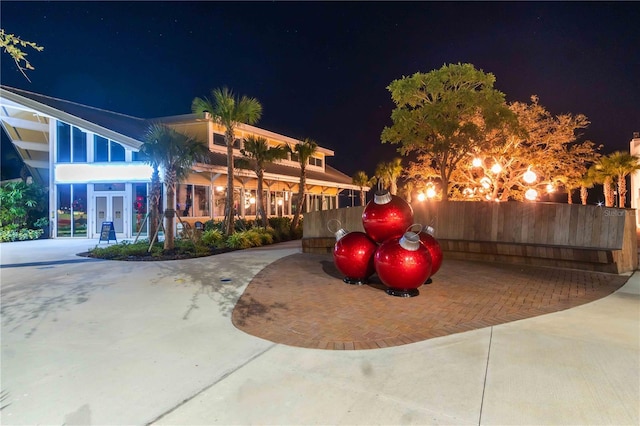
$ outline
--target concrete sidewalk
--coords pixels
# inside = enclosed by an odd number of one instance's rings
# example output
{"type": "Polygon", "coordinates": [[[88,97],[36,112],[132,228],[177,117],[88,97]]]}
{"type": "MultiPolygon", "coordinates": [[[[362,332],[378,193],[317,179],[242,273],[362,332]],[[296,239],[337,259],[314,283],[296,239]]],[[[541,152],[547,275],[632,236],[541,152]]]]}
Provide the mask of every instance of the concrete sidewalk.
{"type": "Polygon", "coordinates": [[[601,300],[558,313],[386,349],[358,351],[331,351],[295,348],[252,337],[234,328],[229,318],[234,305],[254,275],[275,260],[300,251],[299,241],[193,260],[162,262],[115,262],[75,257],[96,243],[85,240],[44,240],[0,245],[2,292],[2,424],[401,424],[638,424],[640,420],[640,278],[636,272],[622,289],[601,300]]]}

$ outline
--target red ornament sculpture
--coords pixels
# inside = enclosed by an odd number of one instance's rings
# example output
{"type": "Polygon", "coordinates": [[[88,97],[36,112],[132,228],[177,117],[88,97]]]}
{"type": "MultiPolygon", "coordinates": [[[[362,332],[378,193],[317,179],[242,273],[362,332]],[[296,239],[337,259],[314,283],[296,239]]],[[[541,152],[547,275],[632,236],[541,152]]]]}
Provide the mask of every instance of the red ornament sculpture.
{"type": "Polygon", "coordinates": [[[388,287],[387,294],[402,297],[413,297],[419,294],[418,288],[428,279],[431,273],[431,257],[427,248],[420,241],[418,234],[411,232],[407,232],[400,238],[393,238],[384,242],[375,253],[374,262],[375,269],[381,281],[388,287]]]}
{"type": "MultiPolygon", "coordinates": [[[[426,229],[426,232],[421,232],[419,235],[420,241],[428,250],[431,256],[432,261],[432,265],[431,272],[428,283],[431,283],[430,278],[437,273],[440,268],[442,264],[443,258],[443,253],[441,247],[436,239],[429,231],[429,229],[426,229]]],[[[430,231],[433,232],[433,228],[428,227],[432,230],[430,231]]]]}
{"type": "Polygon", "coordinates": [[[376,242],[381,243],[391,238],[400,238],[412,223],[413,217],[413,211],[410,205],[406,201],[386,191],[376,193],[373,200],[367,204],[362,214],[363,226],[367,235],[376,242]]]}
{"type": "Polygon", "coordinates": [[[365,233],[359,232],[349,232],[340,237],[335,243],[333,253],[335,266],[345,277],[343,281],[349,284],[362,284],[366,283],[368,278],[375,272],[374,263],[374,255],[378,247],[375,242],[368,237],[365,233]]]}

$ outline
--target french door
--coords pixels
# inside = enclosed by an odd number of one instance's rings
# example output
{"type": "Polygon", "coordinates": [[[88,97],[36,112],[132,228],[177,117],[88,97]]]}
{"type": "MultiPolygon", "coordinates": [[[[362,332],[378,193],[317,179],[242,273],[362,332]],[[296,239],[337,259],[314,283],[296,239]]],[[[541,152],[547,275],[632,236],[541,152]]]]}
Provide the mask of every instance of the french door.
{"type": "Polygon", "coordinates": [[[124,238],[125,229],[127,229],[127,215],[125,209],[125,193],[101,193],[95,192],[95,234],[99,236],[103,222],[113,222],[113,223],[117,238],[124,238]]]}

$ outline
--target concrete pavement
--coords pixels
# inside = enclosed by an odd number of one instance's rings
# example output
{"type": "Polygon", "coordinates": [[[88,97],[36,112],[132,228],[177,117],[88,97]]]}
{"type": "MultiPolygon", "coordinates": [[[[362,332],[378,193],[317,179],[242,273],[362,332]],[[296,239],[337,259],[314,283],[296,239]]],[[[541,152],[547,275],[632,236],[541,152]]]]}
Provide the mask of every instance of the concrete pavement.
{"type": "Polygon", "coordinates": [[[640,278],[636,272],[622,289],[606,298],[566,311],[386,349],[358,351],[332,351],[297,348],[274,343],[245,334],[232,326],[229,314],[254,274],[275,260],[300,251],[299,241],[192,260],[161,262],[121,262],[79,258],[74,255],[96,244],[87,240],[44,240],[0,245],[2,294],[2,385],[0,421],[7,424],[332,424],[640,424],[640,278]]]}

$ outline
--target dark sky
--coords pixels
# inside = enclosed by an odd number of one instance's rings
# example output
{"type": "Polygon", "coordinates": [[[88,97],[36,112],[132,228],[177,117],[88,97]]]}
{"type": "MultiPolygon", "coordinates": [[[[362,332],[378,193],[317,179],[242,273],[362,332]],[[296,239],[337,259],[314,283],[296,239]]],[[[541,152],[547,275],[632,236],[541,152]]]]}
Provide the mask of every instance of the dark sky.
{"type": "Polygon", "coordinates": [[[505,93],[508,101],[527,101],[534,93],[551,113],[583,113],[593,122],[582,137],[605,145],[604,151],[627,150],[633,132],[640,129],[640,2],[581,2],[573,3],[497,2],[90,2],[0,2],[1,28],[44,46],[44,52],[30,51],[28,57],[36,69],[28,73],[32,83],[26,81],[6,54],[2,54],[1,83],[143,118],[189,113],[193,97],[209,95],[211,89],[226,85],[238,93],[258,98],[264,108],[259,127],[297,138],[311,138],[337,154],[328,163],[350,175],[361,168],[371,175],[377,163],[395,156],[395,147],[379,142],[382,128],[389,123],[393,106],[387,87],[391,81],[416,72],[428,72],[448,63],[468,62],[496,76],[496,88],[505,93]]]}

